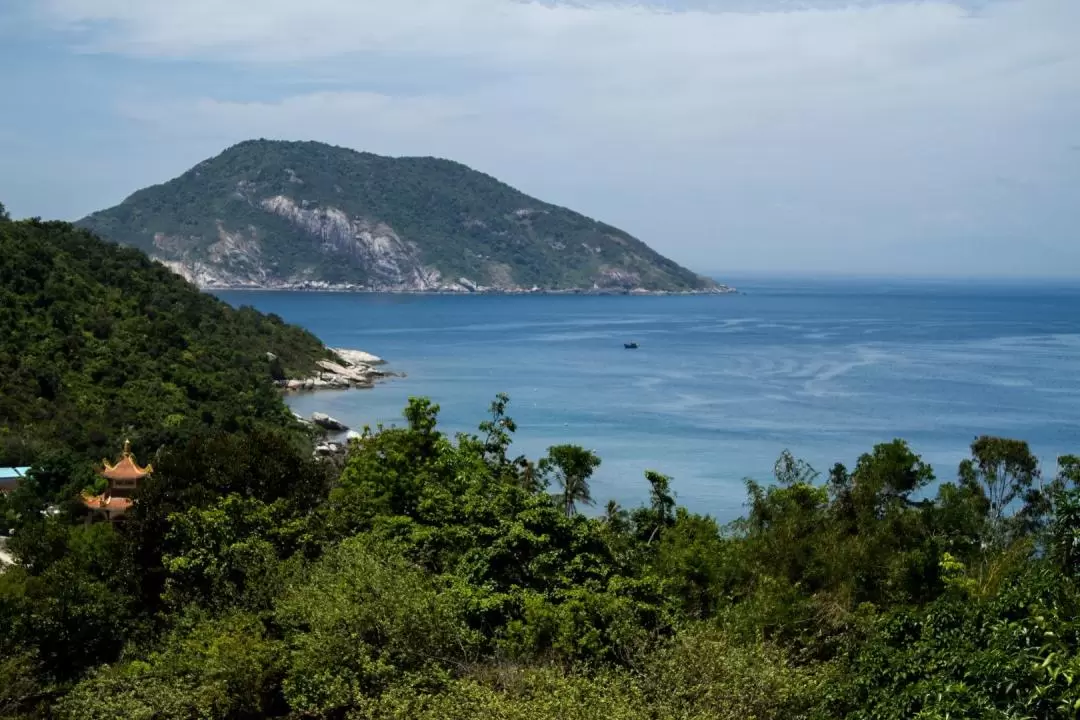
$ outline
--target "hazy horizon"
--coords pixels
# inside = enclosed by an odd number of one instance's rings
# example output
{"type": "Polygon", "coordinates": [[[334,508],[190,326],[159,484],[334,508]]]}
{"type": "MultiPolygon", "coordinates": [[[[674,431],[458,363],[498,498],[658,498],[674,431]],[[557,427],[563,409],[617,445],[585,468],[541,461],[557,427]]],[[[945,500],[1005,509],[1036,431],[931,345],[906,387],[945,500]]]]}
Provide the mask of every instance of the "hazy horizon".
{"type": "Polygon", "coordinates": [[[0,198],[12,215],[72,219],[116,204],[137,189],[168,180],[238,141],[259,137],[326,142],[385,155],[431,155],[462,162],[536,197],[620,227],[676,261],[704,274],[1064,279],[1080,277],[1080,43],[1080,3],[1073,0],[654,0],[645,3],[400,0],[391,5],[343,0],[131,3],[120,0],[17,0],[0,9],[0,58],[8,70],[4,92],[12,111],[0,119],[0,198]]]}
{"type": "Polygon", "coordinates": [[[968,284],[982,286],[997,283],[1027,286],[1041,282],[1049,283],[1059,289],[1080,287],[1080,275],[1004,275],[982,274],[968,275],[943,273],[937,274],[890,273],[878,272],[851,272],[820,270],[806,271],[794,270],[752,270],[736,269],[725,271],[694,269],[700,274],[719,281],[731,281],[734,285],[740,281],[776,281],[780,280],[829,282],[836,281],[866,282],[893,281],[911,284],[968,284]]]}

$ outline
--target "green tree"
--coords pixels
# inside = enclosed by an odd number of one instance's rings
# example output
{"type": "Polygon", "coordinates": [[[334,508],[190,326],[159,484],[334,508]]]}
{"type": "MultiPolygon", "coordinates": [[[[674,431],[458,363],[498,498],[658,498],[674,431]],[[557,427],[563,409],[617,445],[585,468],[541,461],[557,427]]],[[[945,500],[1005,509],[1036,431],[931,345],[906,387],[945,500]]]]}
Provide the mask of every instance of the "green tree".
{"type": "Polygon", "coordinates": [[[662,528],[671,524],[674,520],[675,499],[670,487],[671,478],[658,472],[649,470],[644,473],[650,486],[650,507],[653,525],[649,537],[650,544],[662,528]]]}
{"type": "Polygon", "coordinates": [[[593,504],[588,481],[602,460],[592,452],[576,445],[557,445],[549,448],[547,456],[539,462],[539,471],[546,477],[553,478],[560,489],[558,497],[567,517],[571,517],[576,511],[577,503],[589,505],[593,504]]]}
{"type": "Polygon", "coordinates": [[[70,681],[94,666],[114,661],[124,644],[127,635],[134,630],[134,598],[124,592],[111,561],[105,535],[94,531],[85,543],[73,537],[71,548],[65,555],[38,574],[33,575],[21,568],[7,568],[0,576],[0,654],[21,654],[30,652],[39,664],[39,677],[45,685],[70,681]],[[76,544],[86,544],[85,551],[98,561],[81,555],[76,544]]]}
{"type": "Polygon", "coordinates": [[[447,681],[447,668],[475,660],[476,635],[463,621],[464,599],[404,559],[394,548],[372,543],[369,538],[355,537],[333,549],[281,597],[275,612],[276,621],[284,628],[289,649],[288,669],[283,688],[290,705],[301,714],[328,714],[352,707],[362,708],[393,686],[402,685],[418,689],[447,681]]]}
{"type": "Polygon", "coordinates": [[[166,576],[163,597],[167,603],[179,609],[189,605],[218,611],[241,608],[257,611],[269,609],[287,581],[291,565],[285,562],[302,546],[301,539],[307,529],[307,516],[295,512],[295,503],[284,498],[268,503],[233,493],[206,509],[192,508],[168,516],[169,530],[165,538],[166,553],[162,559],[166,576]]]}
{"type": "Polygon", "coordinates": [[[483,446],[486,460],[498,469],[502,469],[508,462],[507,453],[511,443],[513,434],[516,430],[516,423],[505,413],[510,400],[509,396],[500,392],[490,406],[490,419],[483,421],[479,428],[484,435],[483,446]]]}
{"type": "Polygon", "coordinates": [[[678,508],[671,523],[659,537],[659,542],[655,549],[654,572],[666,581],[669,592],[679,603],[686,616],[697,619],[706,619],[714,616],[727,596],[736,589],[729,567],[732,562],[730,541],[722,537],[717,524],[711,517],[691,514],[684,508],[678,508]]]}
{"type": "Polygon", "coordinates": [[[1046,536],[1047,549],[1050,556],[1062,573],[1073,578],[1080,578],[1080,456],[1068,455],[1058,459],[1058,475],[1050,489],[1049,498],[1052,508],[1052,512],[1046,536]]]}
{"type": "Polygon", "coordinates": [[[827,527],[828,495],[826,489],[814,485],[817,474],[810,466],[785,451],[776,463],[776,477],[780,484],[766,488],[751,480],[746,481],[750,502],[750,512],[744,523],[748,544],[756,558],[756,567],[765,568],[792,583],[807,582],[811,588],[819,588],[822,581],[824,568],[816,543],[827,527]]]}
{"type": "Polygon", "coordinates": [[[114,455],[128,436],[143,456],[208,428],[235,432],[275,426],[300,436],[303,432],[273,386],[273,374],[293,376],[309,372],[330,352],[312,334],[249,308],[235,309],[196,288],[136,250],[112,245],[66,223],[31,220],[0,223],[0,414],[0,464],[36,464],[58,448],[93,462],[114,455]]]}
{"type": "Polygon", "coordinates": [[[283,649],[280,643],[268,637],[263,625],[257,618],[240,614],[231,614],[218,619],[184,618],[154,652],[141,652],[139,658],[101,667],[77,684],[55,708],[56,716],[73,720],[112,720],[116,718],[204,718],[208,720],[278,716],[283,711],[279,690],[283,649]]]}
{"type": "Polygon", "coordinates": [[[931,502],[911,500],[911,495],[923,489],[934,480],[932,468],[901,439],[876,445],[871,452],[861,456],[850,476],[840,465],[830,473],[829,491],[832,496],[825,561],[830,567],[828,584],[834,589],[844,588],[858,601],[880,602],[887,596],[896,601],[914,597],[932,597],[940,591],[938,553],[925,513],[931,502]]]}
{"type": "Polygon", "coordinates": [[[618,502],[613,499],[608,501],[605,507],[604,518],[604,522],[611,531],[617,534],[621,534],[626,532],[628,528],[628,512],[622,508],[618,502]]]}
{"type": "Polygon", "coordinates": [[[804,461],[795,457],[789,450],[784,450],[774,465],[774,476],[778,483],[784,486],[807,485],[813,484],[819,476],[818,472],[810,465],[804,461]]]}
{"type": "Polygon", "coordinates": [[[181,604],[200,598],[210,606],[243,598],[252,599],[248,578],[272,572],[272,558],[307,550],[308,536],[300,529],[324,502],[331,484],[328,465],[312,459],[310,445],[290,432],[263,429],[240,433],[200,432],[162,452],[155,460],[155,472],[141,483],[136,504],[126,517],[124,529],[125,548],[145,609],[160,609],[165,598],[181,604]]]}
{"type": "Polygon", "coordinates": [[[1076,681],[1080,664],[1077,652],[1077,587],[1064,582],[1047,567],[1036,563],[1021,567],[993,594],[984,598],[952,593],[922,607],[901,606],[870,619],[868,636],[853,645],[851,657],[845,662],[844,673],[830,689],[832,716],[858,719],[947,718],[1074,718],[1080,703],[1080,688],[1076,681]]]}
{"type": "Polygon", "coordinates": [[[42,684],[41,669],[32,651],[22,651],[14,654],[0,656],[0,716],[5,718],[32,717],[31,713],[24,711],[39,704],[36,714],[44,715],[46,711],[44,701],[47,694],[42,684]]]}
{"type": "Polygon", "coordinates": [[[971,444],[972,458],[962,461],[959,470],[961,484],[982,492],[988,503],[987,528],[985,542],[994,548],[1002,546],[1040,520],[1042,505],[1041,488],[1037,484],[1040,479],[1038,462],[1024,441],[982,435],[971,444]],[[1015,503],[1021,503],[1022,507],[1016,508],[1015,503]]]}

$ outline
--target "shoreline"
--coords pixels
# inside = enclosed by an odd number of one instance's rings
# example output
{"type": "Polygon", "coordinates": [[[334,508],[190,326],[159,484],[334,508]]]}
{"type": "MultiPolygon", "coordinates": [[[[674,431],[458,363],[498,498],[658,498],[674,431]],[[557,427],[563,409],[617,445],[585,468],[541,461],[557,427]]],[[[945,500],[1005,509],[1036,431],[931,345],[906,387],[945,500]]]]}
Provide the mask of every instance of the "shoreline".
{"type": "Polygon", "coordinates": [[[201,291],[208,292],[222,291],[338,293],[343,294],[376,295],[455,296],[625,296],[648,297],[683,296],[706,296],[710,295],[723,296],[739,294],[738,288],[727,286],[706,290],[678,290],[668,291],[637,289],[631,290],[576,289],[558,290],[496,289],[482,289],[474,291],[446,290],[410,290],[372,289],[345,285],[337,286],[293,286],[207,285],[198,287],[201,291]]]}
{"type": "Polygon", "coordinates": [[[393,378],[405,378],[405,373],[377,369],[387,362],[380,357],[358,349],[326,347],[339,362],[326,359],[317,362],[318,371],[315,376],[303,379],[290,379],[276,384],[281,391],[282,401],[298,422],[322,435],[313,448],[313,456],[319,459],[334,459],[339,462],[345,457],[350,441],[359,436],[357,432],[341,421],[322,411],[314,411],[309,418],[301,415],[291,406],[290,398],[316,394],[323,391],[373,390],[377,384],[393,378]]]}
{"type": "Polygon", "coordinates": [[[381,369],[387,362],[380,357],[355,348],[344,348],[326,347],[333,357],[317,360],[315,373],[307,377],[289,378],[275,383],[284,395],[325,390],[373,389],[378,382],[398,377],[405,377],[404,373],[381,369]]]}

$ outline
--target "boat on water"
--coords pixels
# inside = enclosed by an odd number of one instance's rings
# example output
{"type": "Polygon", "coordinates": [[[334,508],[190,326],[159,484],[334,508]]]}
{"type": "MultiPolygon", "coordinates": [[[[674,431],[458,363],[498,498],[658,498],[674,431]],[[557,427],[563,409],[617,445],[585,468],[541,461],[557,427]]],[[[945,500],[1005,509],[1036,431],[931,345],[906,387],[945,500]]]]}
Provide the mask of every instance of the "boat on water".
{"type": "Polygon", "coordinates": [[[624,348],[627,349],[638,349],[639,345],[635,342],[627,342],[629,343],[624,343],[624,348]]]}

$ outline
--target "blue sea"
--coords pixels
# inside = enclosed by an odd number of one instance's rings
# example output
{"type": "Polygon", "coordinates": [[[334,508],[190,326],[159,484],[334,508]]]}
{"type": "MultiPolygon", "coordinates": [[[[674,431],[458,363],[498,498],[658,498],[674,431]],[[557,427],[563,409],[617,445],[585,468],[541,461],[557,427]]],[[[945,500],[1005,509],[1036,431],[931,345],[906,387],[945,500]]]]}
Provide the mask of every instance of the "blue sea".
{"type": "Polygon", "coordinates": [[[401,423],[401,410],[410,396],[429,396],[441,406],[442,426],[448,431],[474,431],[497,391],[511,395],[510,415],[519,423],[515,450],[538,458],[549,445],[570,442],[595,450],[604,460],[591,485],[599,507],[612,498],[629,507],[647,498],[646,468],[672,475],[680,504],[727,521],[745,512],[745,477],[769,482],[776,457],[786,448],[824,473],[837,461],[850,466],[876,443],[904,437],[934,467],[939,479],[952,479],[972,440],[981,433],[1028,439],[1050,476],[1060,453],[1080,453],[1080,285],[1006,282],[738,279],[739,295],[655,297],[536,296],[429,296],[229,291],[217,293],[233,305],[249,304],[310,329],[329,345],[366,350],[386,358],[391,369],[408,374],[367,391],[327,392],[293,396],[289,403],[302,415],[323,410],[352,426],[401,423]],[[628,340],[640,343],[637,350],[623,349],[628,340]]]}

